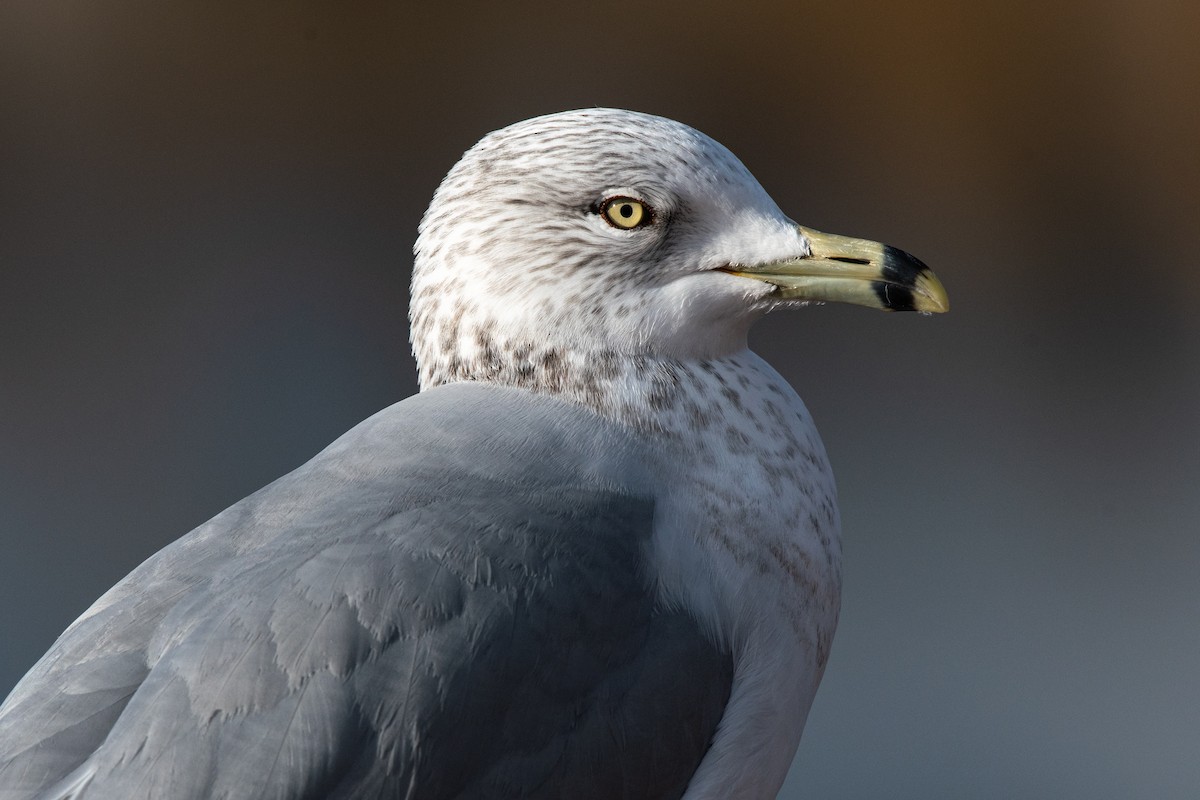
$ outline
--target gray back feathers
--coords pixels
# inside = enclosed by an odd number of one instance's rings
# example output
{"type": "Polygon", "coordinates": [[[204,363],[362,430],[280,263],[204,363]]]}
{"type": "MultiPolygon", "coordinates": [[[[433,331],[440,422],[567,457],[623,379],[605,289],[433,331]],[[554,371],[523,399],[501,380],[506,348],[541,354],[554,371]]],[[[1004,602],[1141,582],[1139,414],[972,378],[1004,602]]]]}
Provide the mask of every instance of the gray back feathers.
{"type": "Polygon", "coordinates": [[[644,555],[654,508],[649,460],[638,443],[578,408],[515,390],[458,384],[411,398],[365,421],[306,465],[231,508],[144,563],[66,632],[10,696],[0,715],[0,798],[50,797],[70,786],[84,786],[83,798],[244,797],[679,797],[707,748],[728,696],[733,662],[703,637],[690,616],[656,606],[644,555]]]}

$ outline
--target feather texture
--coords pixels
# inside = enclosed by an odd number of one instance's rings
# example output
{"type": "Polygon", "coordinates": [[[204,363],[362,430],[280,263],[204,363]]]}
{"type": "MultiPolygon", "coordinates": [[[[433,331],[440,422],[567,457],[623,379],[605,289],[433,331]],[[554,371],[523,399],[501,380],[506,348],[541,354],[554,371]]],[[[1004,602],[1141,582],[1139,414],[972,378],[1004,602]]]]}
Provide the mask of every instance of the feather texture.
{"type": "Polygon", "coordinates": [[[721,718],[732,680],[732,658],[703,636],[694,618],[656,602],[646,558],[653,517],[653,497],[626,485],[645,471],[638,444],[582,409],[515,390],[457,385],[418,395],[371,418],[298,470],[248,498],[147,561],[70,628],[13,693],[0,715],[0,797],[17,798],[91,781],[85,797],[407,797],[434,798],[537,797],[652,798],[681,796],[721,718]]]}

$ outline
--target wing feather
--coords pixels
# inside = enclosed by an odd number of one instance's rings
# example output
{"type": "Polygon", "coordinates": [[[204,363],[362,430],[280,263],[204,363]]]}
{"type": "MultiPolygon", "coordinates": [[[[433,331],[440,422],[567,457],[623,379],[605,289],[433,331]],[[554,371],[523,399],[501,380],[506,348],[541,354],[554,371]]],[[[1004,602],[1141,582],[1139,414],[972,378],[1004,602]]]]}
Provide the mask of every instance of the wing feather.
{"type": "Polygon", "coordinates": [[[464,388],[434,404],[423,394],[368,420],[308,464],[247,499],[148,560],[71,627],[12,694],[0,715],[0,798],[82,795],[89,798],[218,797],[357,797],[484,798],[488,797],[679,798],[708,746],[730,692],[732,658],[709,641],[688,614],[659,605],[645,556],[653,524],[654,492],[628,477],[643,469],[636,444],[557,404],[539,410],[512,390],[464,388]]]}

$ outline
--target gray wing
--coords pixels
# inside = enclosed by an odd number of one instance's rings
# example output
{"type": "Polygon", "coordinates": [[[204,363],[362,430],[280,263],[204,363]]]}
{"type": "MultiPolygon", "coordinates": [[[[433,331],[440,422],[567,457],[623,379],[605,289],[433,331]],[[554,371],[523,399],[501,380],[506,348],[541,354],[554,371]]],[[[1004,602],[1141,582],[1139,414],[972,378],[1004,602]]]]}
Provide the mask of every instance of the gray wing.
{"type": "Polygon", "coordinates": [[[652,525],[653,497],[639,445],[572,408],[507,389],[449,387],[412,398],[368,420],[300,469],[225,512],[140,566],[67,631],[0,708],[0,798],[71,796],[118,798],[186,797],[679,798],[706,750],[730,695],[732,657],[706,639],[691,616],[656,603],[644,555],[652,525]]]}

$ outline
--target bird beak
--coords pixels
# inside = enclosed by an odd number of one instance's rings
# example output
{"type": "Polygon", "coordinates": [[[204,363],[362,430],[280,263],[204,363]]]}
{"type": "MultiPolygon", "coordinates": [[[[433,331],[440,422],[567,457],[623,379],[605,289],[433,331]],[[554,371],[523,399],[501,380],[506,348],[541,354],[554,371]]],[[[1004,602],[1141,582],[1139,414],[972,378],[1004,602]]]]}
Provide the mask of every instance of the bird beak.
{"type": "Polygon", "coordinates": [[[948,310],[948,296],[940,281],[924,263],[902,250],[876,242],[824,233],[799,226],[799,230],[810,244],[810,255],[748,267],[732,266],[723,270],[736,276],[756,279],[779,287],[775,297],[782,300],[797,300],[843,302],[887,310],[908,310],[926,313],[942,313],[948,310]]]}

